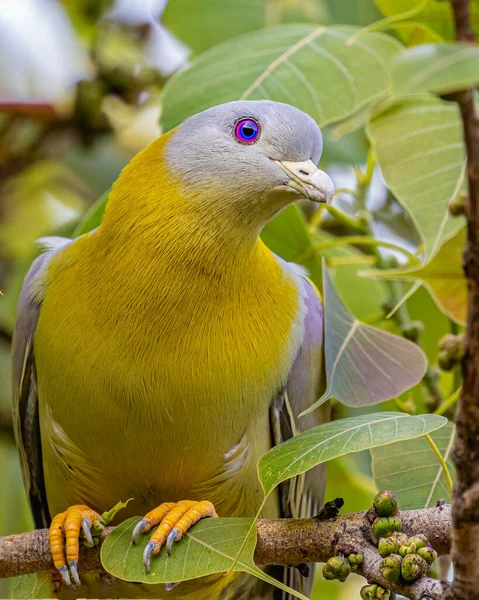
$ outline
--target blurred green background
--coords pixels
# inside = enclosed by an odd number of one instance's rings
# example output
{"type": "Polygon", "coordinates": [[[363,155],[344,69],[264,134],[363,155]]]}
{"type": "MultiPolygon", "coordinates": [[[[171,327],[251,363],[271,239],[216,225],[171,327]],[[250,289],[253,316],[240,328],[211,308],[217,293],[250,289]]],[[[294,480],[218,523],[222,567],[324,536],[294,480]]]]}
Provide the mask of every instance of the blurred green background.
{"type": "MultiPolygon", "coordinates": [[[[25,272],[37,252],[35,240],[49,234],[70,235],[93,203],[107,190],[130,158],[160,134],[160,93],[168,78],[200,53],[217,44],[241,34],[284,23],[311,23],[365,26],[394,11],[388,0],[193,0],[18,0],[0,3],[0,291],[0,455],[0,535],[25,531],[32,526],[23,490],[11,424],[10,347],[17,297],[25,272]]],[[[400,334],[400,326],[394,319],[387,322],[384,304],[389,292],[385,282],[360,278],[358,272],[377,260],[368,249],[349,246],[335,251],[334,280],[349,309],[361,320],[400,334]]],[[[370,146],[361,124],[354,132],[339,139],[330,126],[325,129],[325,150],[322,162],[335,181],[336,188],[345,189],[336,204],[347,212],[354,203],[347,191],[356,182],[357,166],[365,167],[370,146]]],[[[420,240],[409,216],[385,186],[379,172],[375,171],[364,202],[373,218],[374,234],[415,252],[420,240]]],[[[330,465],[327,499],[344,496],[347,512],[368,508],[375,489],[369,454],[348,456],[330,465]]],[[[432,366],[437,364],[437,342],[443,334],[458,329],[438,308],[424,288],[413,294],[406,304],[411,319],[418,319],[425,325],[421,341],[432,366]]],[[[354,575],[344,585],[323,581],[319,574],[314,598],[352,599],[363,582],[354,575]]],[[[400,398],[385,407],[423,413],[429,399],[425,386],[417,386],[400,398]]],[[[442,8],[427,17],[437,34],[450,35],[450,14],[442,8]]],[[[330,236],[345,235],[343,223],[324,217],[320,229],[330,236]]],[[[456,374],[442,373],[437,386],[446,396],[458,386],[456,374]]],[[[421,41],[420,29],[413,29],[409,40],[407,30],[401,33],[403,41],[409,45],[421,41]]],[[[0,597],[8,597],[8,582],[0,581],[0,597]]],[[[349,410],[336,404],[336,416],[345,416],[349,410]]],[[[418,3],[405,1],[402,11],[418,3]]]]}

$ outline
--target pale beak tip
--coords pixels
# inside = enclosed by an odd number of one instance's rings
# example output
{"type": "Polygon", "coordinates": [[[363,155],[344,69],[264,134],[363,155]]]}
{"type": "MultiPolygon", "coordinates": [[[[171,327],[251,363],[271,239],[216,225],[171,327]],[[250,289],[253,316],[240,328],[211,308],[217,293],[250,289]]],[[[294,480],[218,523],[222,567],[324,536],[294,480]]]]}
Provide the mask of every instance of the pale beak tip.
{"type": "Polygon", "coordinates": [[[330,177],[324,172],[318,169],[314,172],[311,183],[318,192],[319,199],[318,197],[319,202],[324,202],[331,206],[334,198],[334,185],[330,177]]]}

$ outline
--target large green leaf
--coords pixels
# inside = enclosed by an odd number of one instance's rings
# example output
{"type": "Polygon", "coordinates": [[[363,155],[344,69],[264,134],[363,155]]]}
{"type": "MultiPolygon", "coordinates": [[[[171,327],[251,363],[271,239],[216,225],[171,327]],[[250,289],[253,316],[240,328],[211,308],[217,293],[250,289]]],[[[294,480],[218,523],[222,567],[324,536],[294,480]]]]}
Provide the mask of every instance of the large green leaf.
{"type": "Polygon", "coordinates": [[[412,416],[402,413],[384,412],[357,416],[330,422],[304,432],[273,448],[262,457],[258,464],[258,473],[266,496],[281,482],[298,475],[320,464],[343,455],[418,437],[442,427],[447,423],[447,419],[434,414],[412,416]]]}
{"type": "Polygon", "coordinates": [[[358,29],[354,27],[336,27],[304,25],[284,25],[243,35],[216,46],[194,60],[191,66],[170,79],[163,90],[161,124],[166,131],[182,122],[186,117],[223,102],[242,99],[269,99],[293,104],[307,112],[322,125],[345,118],[362,106],[383,96],[390,86],[389,62],[403,49],[402,45],[390,36],[382,34],[370,34],[353,43],[347,42],[358,29]]]}
{"type": "Polygon", "coordinates": [[[322,397],[302,414],[307,414],[329,399],[335,398],[347,406],[359,407],[378,403],[395,397],[417,384],[425,374],[427,366],[427,359],[419,346],[403,338],[361,323],[351,315],[337,294],[327,269],[324,269],[325,331],[325,345],[327,388],[322,397]]]}
{"type": "Polygon", "coordinates": [[[465,154],[462,128],[457,105],[424,95],[400,101],[370,120],[367,131],[387,185],[410,215],[424,242],[424,255],[426,261],[438,250],[442,242],[463,227],[463,218],[449,218],[448,203],[458,195],[463,181],[465,168],[465,154]]]}
{"type": "MultiPolygon", "coordinates": [[[[450,493],[446,481],[444,473],[430,444],[425,438],[421,437],[408,441],[375,448],[371,450],[373,476],[378,489],[386,489],[394,491],[398,496],[402,509],[415,509],[432,507],[440,499],[451,501],[450,493]]],[[[452,476],[456,473],[452,459],[452,450],[454,446],[455,430],[453,423],[449,423],[444,427],[430,435],[444,459],[452,476]]]]}
{"type": "Polygon", "coordinates": [[[479,81],[479,46],[463,44],[425,44],[402,52],[396,59],[393,66],[393,94],[399,95],[426,92],[432,92],[442,94],[465,89],[477,85],[479,81]]]}
{"type": "Polygon", "coordinates": [[[256,530],[253,519],[236,518],[204,519],[198,522],[174,547],[172,554],[168,556],[164,547],[158,556],[151,558],[151,573],[147,572],[143,565],[143,553],[151,535],[141,535],[136,546],[131,543],[132,532],[141,517],[133,517],[115,528],[102,545],[101,552],[101,559],[103,567],[114,576],[124,580],[149,584],[173,583],[225,572],[234,566],[234,570],[249,573],[282,589],[291,593],[302,600],[307,600],[304,596],[285,586],[256,567],[253,558],[256,541],[256,530]],[[234,565],[235,559],[240,551],[238,562],[234,565]]]}

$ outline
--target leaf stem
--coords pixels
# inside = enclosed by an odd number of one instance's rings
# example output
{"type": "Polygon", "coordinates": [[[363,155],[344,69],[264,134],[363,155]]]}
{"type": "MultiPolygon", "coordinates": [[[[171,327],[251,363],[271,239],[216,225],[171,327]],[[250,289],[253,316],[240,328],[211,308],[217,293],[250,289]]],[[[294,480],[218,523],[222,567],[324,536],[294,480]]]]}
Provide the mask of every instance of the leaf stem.
{"type": "Polygon", "coordinates": [[[453,488],[453,484],[451,476],[449,470],[445,461],[442,455],[437,447],[435,443],[429,434],[425,434],[424,436],[430,445],[432,449],[436,455],[444,473],[449,491],[452,498],[453,488]]]}
{"type": "Polygon", "coordinates": [[[327,241],[314,244],[298,258],[299,261],[308,259],[313,252],[319,252],[328,248],[346,245],[355,245],[378,246],[385,247],[404,254],[409,260],[410,264],[419,264],[420,262],[417,257],[405,249],[393,243],[366,236],[345,236],[327,241]]]}
{"type": "Polygon", "coordinates": [[[256,527],[257,520],[258,520],[263,509],[270,494],[265,495],[259,508],[255,516],[252,524],[248,531],[248,532],[243,541],[239,550],[238,551],[233,563],[225,574],[226,575],[230,574],[235,568],[240,559],[242,553],[244,549],[253,528],[256,527]]]}
{"type": "Polygon", "coordinates": [[[434,411],[434,414],[443,415],[455,404],[456,404],[459,398],[461,392],[462,386],[460,386],[434,411]]]}
{"type": "MultiPolygon", "coordinates": [[[[308,229],[310,233],[315,231],[320,225],[322,215],[324,210],[325,210],[338,221],[351,229],[362,232],[363,230],[362,226],[359,221],[351,217],[334,207],[321,204],[312,216],[308,226],[308,229]]],[[[347,188],[340,188],[335,191],[334,197],[338,196],[342,194],[349,194],[354,195],[354,190],[347,188]]]]}

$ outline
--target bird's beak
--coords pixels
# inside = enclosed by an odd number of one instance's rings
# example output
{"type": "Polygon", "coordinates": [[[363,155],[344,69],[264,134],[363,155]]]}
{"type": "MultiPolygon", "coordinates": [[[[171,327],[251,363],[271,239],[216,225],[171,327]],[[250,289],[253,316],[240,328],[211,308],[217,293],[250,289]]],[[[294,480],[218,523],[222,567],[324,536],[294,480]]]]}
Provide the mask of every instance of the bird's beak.
{"type": "Polygon", "coordinates": [[[301,161],[302,162],[279,161],[275,161],[288,175],[290,179],[286,185],[294,189],[307,198],[315,202],[331,204],[333,200],[334,192],[334,184],[328,175],[317,167],[311,160],[301,161]]]}

